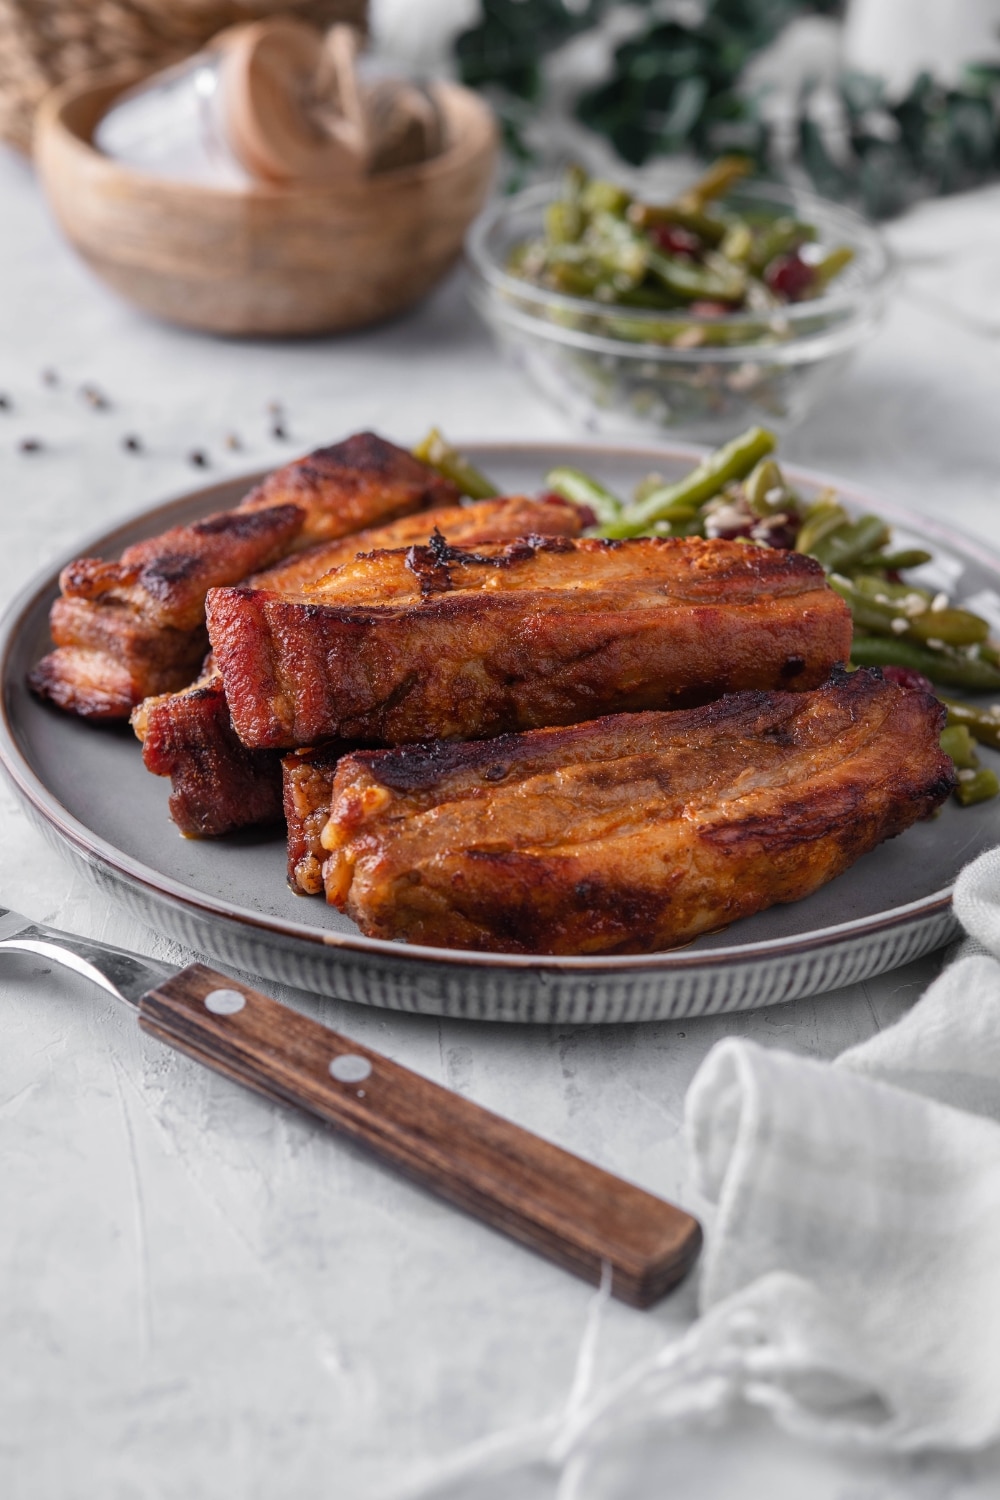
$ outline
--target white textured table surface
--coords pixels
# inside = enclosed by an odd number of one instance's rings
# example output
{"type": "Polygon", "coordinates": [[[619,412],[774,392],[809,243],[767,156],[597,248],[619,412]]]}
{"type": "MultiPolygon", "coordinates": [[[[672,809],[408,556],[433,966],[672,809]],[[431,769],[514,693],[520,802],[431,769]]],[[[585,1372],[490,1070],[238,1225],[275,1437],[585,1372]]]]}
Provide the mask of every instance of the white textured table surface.
{"type": "MultiPolygon", "coordinates": [[[[6,960],[0,972],[0,1487],[4,1500],[325,1497],[382,1497],[468,1443],[565,1403],[590,1296],[589,1289],[413,1189],[301,1118],[272,1107],[144,1038],[127,1014],[40,962],[6,960]]],[[[419,311],[394,325],[350,339],[267,345],[205,340],[146,322],[100,289],[57,239],[26,166],[0,155],[0,389],[14,405],[0,414],[0,590],[4,598],[69,540],[203,479],[185,457],[197,447],[211,456],[210,476],[263,466],[366,425],[408,442],[437,420],[457,439],[565,437],[567,427],[503,366],[465,303],[460,274],[419,311]],[[291,441],[274,441],[265,405],[283,401],[291,441]],[[86,381],[108,393],[111,409],[95,412],[77,394],[86,381]],[[127,432],[143,440],[141,455],[121,448],[127,432]],[[44,449],[24,455],[18,441],[38,436],[44,449]],[[235,430],[245,448],[227,453],[222,439],[235,430]]],[[[937,970],[935,959],[840,993],[738,1018],[626,1028],[494,1028],[372,1012],[285,991],[281,996],[378,1049],[655,1191],[690,1203],[678,1130],[685,1086],[710,1045],[728,1033],[826,1058],[896,1018],[937,970]]],[[[787,454],[1000,541],[1000,295],[996,288],[1000,194],[932,206],[893,232],[909,262],[886,326],[827,405],[786,446],[787,454]]],[[[996,1496],[1000,1455],[858,1461],[806,1450],[750,1417],[709,1438],[667,1442],[600,1493],[622,1499],[772,1495],[826,1500],[996,1496]]],[[[1,787],[0,898],[36,918],[162,955],[169,947],[67,872],[1,787]]],[[[607,1307],[598,1352],[599,1374],[612,1374],[691,1319],[695,1290],[690,1283],[650,1314],[607,1307]]],[[[550,1493],[542,1476],[482,1492],[527,1497],[550,1493]]]]}

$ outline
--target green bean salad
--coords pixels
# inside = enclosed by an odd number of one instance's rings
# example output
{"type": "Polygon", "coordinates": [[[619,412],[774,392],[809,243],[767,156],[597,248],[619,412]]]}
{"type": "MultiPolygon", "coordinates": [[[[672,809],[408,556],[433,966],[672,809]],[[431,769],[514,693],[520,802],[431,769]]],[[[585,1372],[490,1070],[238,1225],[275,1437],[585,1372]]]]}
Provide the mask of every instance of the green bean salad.
{"type": "MultiPolygon", "coordinates": [[[[968,610],[953,606],[947,595],[906,580],[903,574],[933,560],[931,553],[917,548],[894,549],[890,527],[877,515],[850,516],[831,490],[807,500],[789,483],[775,458],[776,438],[768,429],[754,427],[715,451],[680,480],[668,481],[658,474],[647,475],[629,500],[618,496],[583,471],[561,466],[546,474],[545,490],[584,509],[593,523],[585,534],[613,538],[646,536],[718,538],[808,553],[823,565],[831,585],[848,604],[854,623],[851,666],[880,666],[887,677],[903,686],[935,692],[949,713],[941,744],[958,769],[957,801],[966,807],[1000,794],[1000,782],[992,770],[978,764],[976,742],[1000,749],[1000,702],[985,708],[943,695],[938,688],[1000,694],[1000,647],[990,639],[989,622],[968,610]]],[[[434,429],[413,452],[473,499],[491,498],[501,492],[434,429]]]]}
{"type": "Polygon", "coordinates": [[[719,201],[750,169],[744,157],[723,157],[673,203],[644,203],[615,182],[590,178],[579,168],[568,171],[561,194],[547,208],[543,236],[514,246],[506,267],[515,276],[556,292],[624,308],[682,310],[696,317],[652,323],[647,334],[652,340],[684,347],[746,341],[747,330],[712,323],[738,311],[768,315],[788,304],[818,298],[851,261],[854,252],[847,246],[820,247],[815,227],[788,215],[775,216],[759,210],[741,213],[719,201]]]}

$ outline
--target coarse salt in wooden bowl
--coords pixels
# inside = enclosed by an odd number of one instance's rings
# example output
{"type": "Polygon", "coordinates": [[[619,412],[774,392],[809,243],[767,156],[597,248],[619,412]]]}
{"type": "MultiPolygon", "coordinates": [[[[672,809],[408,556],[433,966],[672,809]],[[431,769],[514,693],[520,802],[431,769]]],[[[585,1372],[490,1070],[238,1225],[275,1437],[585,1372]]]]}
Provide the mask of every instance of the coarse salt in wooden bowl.
{"type": "Polygon", "coordinates": [[[96,274],[122,296],[160,319],[205,331],[234,335],[304,335],[353,329],[396,314],[422,298],[460,256],[465,232],[485,201],[497,159],[497,130],[491,110],[473,93],[451,82],[436,85],[449,141],[441,154],[425,162],[330,186],[258,187],[246,190],[187,184],[138,172],[96,150],[91,133],[115,97],[138,80],[128,77],[79,79],[55,89],[42,104],[36,123],[35,157],[48,200],[65,235],[96,274]]]}

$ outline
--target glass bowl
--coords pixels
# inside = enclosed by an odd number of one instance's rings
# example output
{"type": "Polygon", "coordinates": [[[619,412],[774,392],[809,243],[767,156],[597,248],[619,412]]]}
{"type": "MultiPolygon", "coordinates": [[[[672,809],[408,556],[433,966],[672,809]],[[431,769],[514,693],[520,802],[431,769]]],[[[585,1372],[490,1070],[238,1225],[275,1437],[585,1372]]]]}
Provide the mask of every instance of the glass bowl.
{"type": "Polygon", "coordinates": [[[558,293],[518,278],[506,269],[510,253],[521,242],[542,236],[545,207],[559,194],[558,184],[540,185],[494,203],[473,227],[466,245],[473,269],[472,300],[509,355],[543,393],[585,427],[598,432],[683,435],[716,442],[757,422],[782,431],[797,423],[840,375],[856,347],[875,330],[883,310],[891,274],[889,254],[879,233],[854,212],[803,191],[752,181],[733,190],[722,201],[736,211],[777,217],[789,213],[815,226],[820,247],[851,246],[855,257],[823,296],[764,313],[745,311],[717,317],[622,307],[558,293]]]}

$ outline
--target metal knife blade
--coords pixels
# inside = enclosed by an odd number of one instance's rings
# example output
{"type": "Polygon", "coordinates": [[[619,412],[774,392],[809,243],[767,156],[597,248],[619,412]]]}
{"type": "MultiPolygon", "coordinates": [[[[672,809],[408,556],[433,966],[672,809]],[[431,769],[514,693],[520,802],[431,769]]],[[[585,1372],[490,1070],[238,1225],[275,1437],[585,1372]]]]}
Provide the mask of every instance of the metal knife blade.
{"type": "Polygon", "coordinates": [[[47,957],[89,979],[136,1010],[143,995],[177,972],[174,966],[140,956],[100,941],[86,938],[34,922],[11,909],[0,907],[0,950],[28,952],[47,957]]]}

